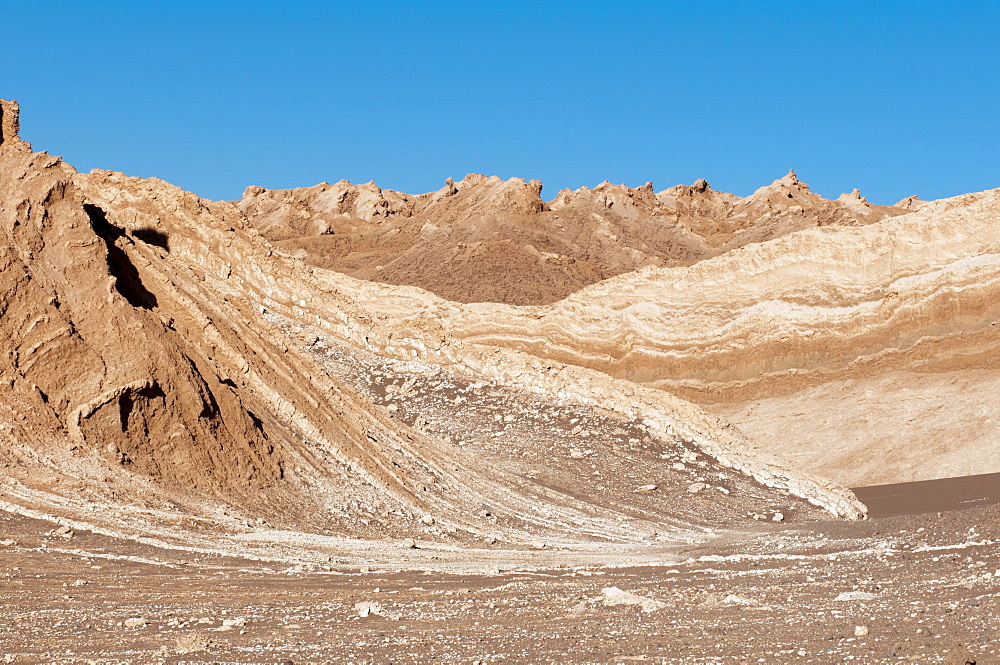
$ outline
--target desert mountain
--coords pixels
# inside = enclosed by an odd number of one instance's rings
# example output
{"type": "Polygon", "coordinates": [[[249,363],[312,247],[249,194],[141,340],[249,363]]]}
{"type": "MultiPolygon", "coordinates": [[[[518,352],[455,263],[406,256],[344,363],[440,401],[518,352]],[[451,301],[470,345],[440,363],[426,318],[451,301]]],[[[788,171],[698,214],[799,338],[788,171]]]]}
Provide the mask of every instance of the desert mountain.
{"type": "Polygon", "coordinates": [[[369,280],[419,286],[458,302],[539,306],[515,309],[483,304],[424,314],[451,335],[478,344],[508,347],[664,390],[698,403],[740,427],[761,448],[777,452],[807,469],[853,486],[999,471],[1000,443],[996,357],[996,191],[927,203],[912,196],[892,206],[871,205],[857,190],[831,201],[818,196],[792,172],[744,198],[713,190],[705,180],[660,191],[603,183],[594,189],[562,190],[551,202],[540,199],[541,183],[472,175],[432,193],[415,196],[348,182],[282,191],[250,187],[238,206],[264,235],[308,262],[369,280]]]}
{"type": "Polygon", "coordinates": [[[541,357],[600,370],[614,377],[657,387],[698,403],[738,425],[757,445],[796,461],[802,467],[854,486],[1000,471],[1000,383],[996,371],[1000,349],[997,327],[1000,316],[1000,189],[922,204],[917,211],[860,227],[828,226],[798,231],[767,242],[752,244],[684,268],[648,268],[595,284],[549,307],[518,308],[481,304],[438,315],[449,334],[475,343],[520,349],[541,357]]]}
{"type": "MultiPolygon", "coordinates": [[[[481,332],[503,338],[509,322],[486,323],[484,306],[455,304],[420,289],[374,283],[311,266],[273,245],[247,223],[247,205],[208,201],[157,179],[140,179],[105,170],[81,174],[58,158],[32,149],[17,136],[17,106],[3,101],[0,155],[0,293],[3,354],[0,369],[0,494],[6,509],[86,520],[91,527],[218,546],[223,535],[242,549],[283,547],[292,531],[338,538],[421,537],[446,544],[502,546],[536,541],[633,543],[704,538],[713,529],[743,524],[753,515],[815,516],[819,507],[837,516],[858,517],[865,509],[848,490],[821,478],[797,471],[750,445],[739,431],[700,408],[660,389],[517,350],[504,338],[493,345],[468,341],[457,321],[476,320],[481,332]]],[[[384,210],[437,206],[458,219],[466,206],[502,211],[506,219],[539,213],[538,184],[467,178],[463,183],[415,202],[395,193],[345,186],[342,192],[356,192],[349,224],[379,224],[384,210]]]]}
{"type": "Polygon", "coordinates": [[[517,305],[550,304],[590,284],[644,267],[686,266],[748,244],[765,241],[799,230],[832,225],[861,226],[904,213],[921,204],[913,197],[894,207],[870,204],[856,191],[831,201],[815,194],[791,172],[746,198],[713,190],[705,180],[654,192],[651,182],[637,189],[605,182],[594,188],[560,191],[553,201],[541,200],[542,183],[472,174],[437,191],[416,196],[379,188],[373,183],[354,185],[346,181],[288,190],[248,187],[238,207],[264,236],[289,252],[301,251],[306,262],[367,280],[418,286],[456,302],[499,302],[517,305]]]}

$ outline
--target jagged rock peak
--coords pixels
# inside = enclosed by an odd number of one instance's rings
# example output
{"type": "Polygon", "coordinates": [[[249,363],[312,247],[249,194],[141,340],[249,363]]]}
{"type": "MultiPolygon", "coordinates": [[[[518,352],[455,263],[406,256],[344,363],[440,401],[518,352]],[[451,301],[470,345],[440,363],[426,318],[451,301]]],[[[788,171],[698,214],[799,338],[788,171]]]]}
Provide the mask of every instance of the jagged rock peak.
{"type": "Polygon", "coordinates": [[[786,175],[773,182],[772,185],[800,186],[808,188],[807,184],[800,182],[794,169],[790,169],[786,175]]]}
{"type": "Polygon", "coordinates": [[[846,203],[851,202],[855,203],[860,202],[867,202],[866,198],[861,196],[859,189],[855,188],[849,193],[842,193],[836,200],[846,203]]]}
{"type": "Polygon", "coordinates": [[[30,145],[19,137],[19,105],[17,101],[0,99],[0,145],[12,146],[20,150],[30,151],[30,145]]]}
{"type": "Polygon", "coordinates": [[[928,202],[920,200],[919,195],[912,195],[901,200],[894,204],[894,207],[910,210],[917,210],[926,205],[928,202]]]}
{"type": "Polygon", "coordinates": [[[713,190],[709,182],[703,178],[699,178],[691,185],[678,184],[660,192],[660,194],[669,197],[683,197],[690,198],[701,195],[704,195],[710,198],[713,196],[723,193],[713,190]]]}
{"type": "Polygon", "coordinates": [[[752,197],[769,196],[779,193],[800,192],[804,193],[808,192],[811,194],[809,185],[801,181],[794,170],[790,169],[788,173],[770,184],[760,188],[751,195],[752,197]]]}

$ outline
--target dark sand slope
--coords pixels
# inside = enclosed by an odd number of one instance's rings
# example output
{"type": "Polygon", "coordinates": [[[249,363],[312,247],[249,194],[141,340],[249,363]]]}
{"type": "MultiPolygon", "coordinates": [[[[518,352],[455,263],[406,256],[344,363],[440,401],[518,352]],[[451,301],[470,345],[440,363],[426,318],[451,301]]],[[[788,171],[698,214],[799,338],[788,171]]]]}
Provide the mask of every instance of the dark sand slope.
{"type": "Polygon", "coordinates": [[[869,507],[869,517],[884,517],[902,515],[913,515],[950,510],[959,510],[989,505],[1000,504],[1000,473],[959,477],[854,488],[855,495],[869,507]]]}

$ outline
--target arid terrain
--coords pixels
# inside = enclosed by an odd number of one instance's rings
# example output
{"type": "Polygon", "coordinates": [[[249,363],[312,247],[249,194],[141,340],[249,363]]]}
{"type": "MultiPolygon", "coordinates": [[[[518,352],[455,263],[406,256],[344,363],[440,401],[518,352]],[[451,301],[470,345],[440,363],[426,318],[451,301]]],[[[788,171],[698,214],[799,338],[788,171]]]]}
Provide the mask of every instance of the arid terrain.
{"type": "Polygon", "coordinates": [[[238,204],[250,223],[277,246],[300,254],[311,264],[368,280],[421,287],[455,302],[499,302],[515,305],[550,304],[596,282],[644,267],[685,266],[749,244],[765,241],[799,230],[832,225],[861,226],[910,212],[924,204],[913,196],[893,206],[871,205],[857,190],[830,201],[814,193],[791,172],[745,198],[712,189],[706,180],[654,192],[652,182],[636,189],[604,182],[592,189],[562,190],[551,202],[541,199],[542,183],[470,174],[459,181],[449,179],[439,191],[418,195],[382,189],[373,183],[355,185],[346,181],[290,190],[271,190],[250,186],[238,204]]]}
{"type": "Polygon", "coordinates": [[[800,527],[762,526],[701,546],[663,552],[648,561],[606,566],[566,564],[560,552],[534,551],[511,566],[466,555],[466,571],[379,554],[367,565],[249,560],[196,551],[171,550],[76,531],[60,533],[51,523],[7,516],[1,523],[5,535],[0,592],[5,620],[0,633],[9,663],[188,663],[408,663],[412,662],[501,663],[844,663],[997,663],[1000,588],[999,515],[995,507],[853,522],[820,521],[800,527]]]}
{"type": "Polygon", "coordinates": [[[873,205],[855,192],[827,201],[790,173],[746,198],[715,191],[704,180],[663,190],[604,183],[542,199],[540,182],[471,175],[420,196],[345,182],[276,192],[251,185],[240,202],[206,200],[163,181],[101,170],[84,173],[19,138],[19,105],[0,103],[0,587],[0,654],[9,662],[694,662],[993,662],[997,653],[997,475],[934,483],[934,479],[1000,473],[996,370],[1000,313],[1000,189],[936,201],[873,205]]]}

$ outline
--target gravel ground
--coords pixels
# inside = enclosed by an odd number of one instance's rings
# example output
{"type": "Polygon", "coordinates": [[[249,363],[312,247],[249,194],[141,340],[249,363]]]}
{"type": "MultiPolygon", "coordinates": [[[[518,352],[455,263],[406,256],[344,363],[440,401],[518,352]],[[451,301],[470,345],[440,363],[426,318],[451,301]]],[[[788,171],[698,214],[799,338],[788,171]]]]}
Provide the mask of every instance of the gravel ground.
{"type": "Polygon", "coordinates": [[[0,513],[0,652],[5,662],[110,663],[160,662],[265,663],[486,663],[509,662],[610,663],[648,662],[681,663],[997,662],[1000,597],[1000,506],[982,506],[967,510],[881,518],[855,523],[825,521],[802,525],[758,524],[723,543],[681,553],[680,562],[672,566],[559,568],[462,575],[400,568],[392,559],[373,560],[367,571],[315,569],[155,548],[89,533],[60,533],[56,524],[0,513]]]}

